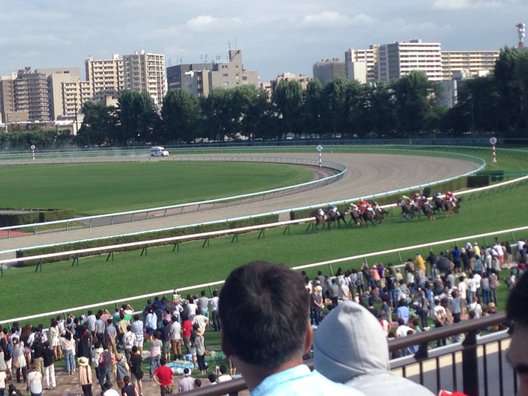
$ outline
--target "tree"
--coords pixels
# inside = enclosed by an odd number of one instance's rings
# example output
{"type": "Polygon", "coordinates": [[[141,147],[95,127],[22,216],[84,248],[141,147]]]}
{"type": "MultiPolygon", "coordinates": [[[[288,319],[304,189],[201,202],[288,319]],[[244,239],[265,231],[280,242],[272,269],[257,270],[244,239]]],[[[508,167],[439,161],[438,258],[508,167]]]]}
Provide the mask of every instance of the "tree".
{"type": "Polygon", "coordinates": [[[526,134],[528,125],[528,115],[526,114],[528,110],[528,55],[526,51],[512,48],[506,48],[501,51],[494,70],[494,76],[499,99],[499,112],[495,115],[500,121],[501,128],[508,136],[521,136],[526,134]]]}
{"type": "Polygon", "coordinates": [[[117,117],[114,107],[108,107],[101,103],[98,103],[89,101],[84,103],[81,110],[84,115],[83,123],[79,130],[77,139],[80,145],[84,146],[105,145],[109,144],[115,137],[117,130],[117,117]]]}
{"type": "Polygon", "coordinates": [[[302,91],[302,87],[298,81],[291,81],[283,80],[278,85],[274,91],[272,96],[272,100],[276,107],[278,115],[278,125],[280,129],[280,132],[283,136],[287,133],[294,133],[297,137],[303,132],[302,125],[302,120],[304,96],[302,91]]]}
{"type": "Polygon", "coordinates": [[[131,143],[145,143],[150,141],[159,137],[159,128],[160,124],[158,115],[153,100],[147,92],[125,91],[119,99],[118,104],[119,128],[119,133],[117,134],[115,143],[125,146],[131,143]],[[155,137],[155,130],[157,135],[155,137]]]}
{"type": "Polygon", "coordinates": [[[190,142],[197,137],[197,129],[200,109],[197,98],[187,91],[180,89],[170,89],[167,93],[163,101],[163,105],[161,113],[164,135],[167,140],[177,142],[181,141],[190,142]]]}
{"type": "Polygon", "coordinates": [[[406,135],[419,133],[425,129],[432,116],[433,101],[439,90],[440,89],[429,81],[426,75],[423,71],[412,71],[407,75],[395,81],[392,85],[398,118],[398,127],[400,134],[406,135]]]}

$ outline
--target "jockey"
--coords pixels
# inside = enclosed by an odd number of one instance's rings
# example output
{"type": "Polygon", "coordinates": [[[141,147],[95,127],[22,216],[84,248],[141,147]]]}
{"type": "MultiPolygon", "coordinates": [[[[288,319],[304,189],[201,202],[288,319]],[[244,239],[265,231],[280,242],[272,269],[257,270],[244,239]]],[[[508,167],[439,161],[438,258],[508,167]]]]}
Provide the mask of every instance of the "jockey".
{"type": "Polygon", "coordinates": [[[322,208],[318,208],[317,212],[319,216],[324,216],[325,214],[322,208]]]}
{"type": "Polygon", "coordinates": [[[359,211],[360,209],[361,213],[365,213],[368,208],[371,207],[370,203],[367,201],[362,199],[359,203],[359,211]]]}
{"type": "Polygon", "coordinates": [[[444,200],[446,201],[450,201],[451,202],[456,203],[456,199],[454,195],[451,191],[447,191],[444,196],[444,200]]]}
{"type": "Polygon", "coordinates": [[[333,214],[337,214],[338,212],[337,206],[332,204],[329,204],[328,207],[328,212],[333,214]]]}
{"type": "Polygon", "coordinates": [[[402,201],[407,204],[412,204],[413,202],[413,201],[410,197],[406,195],[402,195],[401,198],[402,201]]]}

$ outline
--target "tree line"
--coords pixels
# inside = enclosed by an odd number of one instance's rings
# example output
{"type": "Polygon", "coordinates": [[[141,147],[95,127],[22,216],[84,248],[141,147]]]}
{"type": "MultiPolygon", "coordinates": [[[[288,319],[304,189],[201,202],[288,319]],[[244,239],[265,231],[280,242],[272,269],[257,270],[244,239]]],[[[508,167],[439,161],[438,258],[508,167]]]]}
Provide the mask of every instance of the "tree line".
{"type": "MultiPolygon", "coordinates": [[[[184,90],[169,90],[159,111],[147,92],[125,91],[119,98],[117,107],[108,107],[101,103],[87,102],[83,105],[84,121],[72,143],[81,146],[121,146],[151,144],[176,144],[197,141],[218,141],[244,139],[278,140],[293,137],[394,138],[416,137],[421,135],[460,136],[467,134],[493,134],[498,137],[511,138],[525,138],[528,126],[528,51],[514,48],[503,48],[500,53],[493,72],[485,77],[463,80],[458,92],[458,102],[451,109],[441,104],[441,85],[429,81],[424,72],[415,71],[388,84],[380,83],[361,84],[356,81],[336,79],[323,86],[318,80],[311,80],[305,89],[296,81],[281,81],[271,95],[252,86],[213,90],[209,96],[198,98],[184,90]]],[[[56,144],[64,140],[62,136],[49,138],[56,144]]]]}

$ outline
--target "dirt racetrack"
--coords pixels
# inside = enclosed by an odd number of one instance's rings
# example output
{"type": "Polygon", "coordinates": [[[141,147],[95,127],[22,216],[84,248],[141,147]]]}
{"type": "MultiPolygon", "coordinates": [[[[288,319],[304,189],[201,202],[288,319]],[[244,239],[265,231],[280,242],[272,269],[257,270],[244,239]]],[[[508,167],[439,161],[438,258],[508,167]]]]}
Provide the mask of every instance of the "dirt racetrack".
{"type": "MultiPolygon", "coordinates": [[[[449,158],[388,154],[340,154],[324,153],[323,160],[337,162],[347,166],[348,172],[341,180],[323,187],[291,195],[244,204],[220,208],[199,212],[121,224],[68,231],[58,231],[0,240],[0,258],[13,257],[12,253],[7,254],[3,251],[27,247],[87,239],[159,229],[271,212],[286,211],[282,218],[287,219],[287,209],[308,206],[325,205],[330,202],[346,200],[357,197],[381,193],[427,183],[467,173],[480,166],[473,162],[449,158]]],[[[296,157],[311,158],[309,153],[285,153],[273,155],[275,157],[291,158],[296,157]]],[[[186,156],[173,156],[172,160],[184,161],[186,156]]],[[[260,154],[247,154],[253,159],[260,154]]],[[[213,159],[218,160],[219,155],[215,155],[213,159]]],[[[225,155],[227,160],[233,155],[225,155]]]]}

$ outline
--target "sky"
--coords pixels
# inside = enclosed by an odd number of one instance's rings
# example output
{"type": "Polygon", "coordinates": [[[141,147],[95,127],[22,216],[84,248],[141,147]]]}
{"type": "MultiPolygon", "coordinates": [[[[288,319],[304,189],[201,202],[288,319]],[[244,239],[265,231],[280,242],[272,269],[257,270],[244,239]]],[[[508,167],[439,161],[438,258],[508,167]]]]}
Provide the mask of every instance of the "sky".
{"type": "Polygon", "coordinates": [[[111,59],[112,54],[132,54],[137,50],[165,54],[167,66],[216,60],[226,61],[229,49],[241,49],[245,69],[258,71],[262,82],[268,81],[285,72],[312,76],[312,67],[315,62],[330,58],[344,59],[344,53],[348,48],[363,49],[372,44],[383,44],[420,38],[425,42],[440,42],[443,50],[498,50],[506,46],[513,47],[517,45],[518,37],[515,25],[520,22],[528,23],[528,0],[522,0],[256,0],[250,1],[232,0],[0,0],[0,75],[5,75],[23,68],[79,67],[84,77],[84,60],[90,55],[97,59],[111,59]]]}

